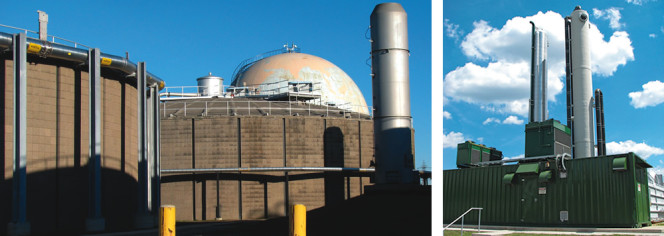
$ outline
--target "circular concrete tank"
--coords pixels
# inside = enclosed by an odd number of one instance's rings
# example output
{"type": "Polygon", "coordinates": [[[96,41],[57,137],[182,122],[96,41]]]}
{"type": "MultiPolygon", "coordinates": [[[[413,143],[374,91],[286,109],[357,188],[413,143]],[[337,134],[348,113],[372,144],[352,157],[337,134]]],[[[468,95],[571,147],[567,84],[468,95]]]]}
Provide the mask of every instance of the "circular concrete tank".
{"type": "Polygon", "coordinates": [[[240,86],[261,87],[261,90],[276,90],[284,87],[283,81],[294,82],[312,82],[316,88],[313,92],[320,93],[322,104],[332,105],[342,107],[351,111],[369,114],[369,111],[363,95],[360,90],[351,78],[342,70],[331,62],[319,57],[302,53],[285,53],[262,59],[250,67],[238,80],[236,84],[240,86]]]}
{"type": "MultiPolygon", "coordinates": [[[[85,232],[85,222],[88,212],[89,167],[88,78],[87,66],[82,67],[70,62],[34,57],[29,57],[26,70],[27,80],[27,150],[26,161],[27,194],[26,199],[28,220],[31,226],[31,233],[36,235],[49,234],[77,235],[85,232]]],[[[134,227],[133,219],[137,208],[137,133],[137,96],[136,83],[127,79],[124,74],[102,68],[100,85],[101,143],[101,192],[102,196],[101,207],[107,230],[112,231],[128,230],[134,227]]],[[[4,133],[2,159],[5,175],[0,177],[0,208],[10,212],[12,208],[12,191],[13,141],[12,137],[13,121],[11,117],[13,113],[13,61],[10,53],[0,56],[0,75],[4,76],[2,117],[8,117],[2,125],[4,133]]],[[[11,219],[11,214],[0,214],[0,232],[6,232],[5,227],[11,219]]]]}

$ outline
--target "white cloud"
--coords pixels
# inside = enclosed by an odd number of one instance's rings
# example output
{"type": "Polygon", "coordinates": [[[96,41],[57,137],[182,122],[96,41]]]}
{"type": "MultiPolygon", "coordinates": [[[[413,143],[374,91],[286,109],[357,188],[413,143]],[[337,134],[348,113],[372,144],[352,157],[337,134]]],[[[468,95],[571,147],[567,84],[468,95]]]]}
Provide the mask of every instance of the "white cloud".
{"type": "Polygon", "coordinates": [[[637,143],[631,140],[626,140],[628,141],[612,142],[606,143],[607,153],[608,155],[615,154],[620,154],[624,153],[633,152],[640,156],[642,158],[646,159],[654,155],[659,155],[664,154],[664,149],[659,148],[647,145],[646,143],[637,143]]]}
{"type": "Polygon", "coordinates": [[[443,111],[443,118],[446,119],[452,119],[452,117],[450,113],[446,111],[443,111]]]}
{"type": "Polygon", "coordinates": [[[481,124],[486,125],[492,123],[496,123],[500,124],[501,122],[500,120],[496,118],[491,117],[489,118],[488,118],[481,124]]]}
{"type": "Polygon", "coordinates": [[[639,6],[650,1],[651,0],[626,0],[627,3],[630,3],[635,5],[639,5],[639,6]]]}
{"type": "Polygon", "coordinates": [[[492,123],[503,124],[507,124],[520,125],[524,123],[524,120],[519,119],[517,116],[510,116],[508,117],[502,121],[499,119],[491,117],[486,119],[483,123],[483,125],[486,125],[492,123]]]}
{"type": "Polygon", "coordinates": [[[456,148],[458,143],[462,143],[466,141],[462,133],[452,131],[447,134],[443,134],[443,148],[456,148]]]}
{"type": "Polygon", "coordinates": [[[460,39],[464,32],[461,30],[459,30],[459,25],[451,23],[449,20],[450,19],[444,19],[445,35],[456,40],[460,39]]]}
{"type": "MultiPolygon", "coordinates": [[[[513,63],[500,61],[491,63],[486,67],[482,67],[469,62],[469,63],[450,72],[445,77],[444,96],[456,101],[461,101],[481,105],[482,109],[489,111],[496,111],[500,113],[515,114],[527,116],[528,110],[529,88],[529,66],[527,62],[513,63]]],[[[563,84],[560,80],[554,79],[549,82],[549,94],[556,93],[551,89],[555,90],[562,91],[563,84]]]]}
{"type": "Polygon", "coordinates": [[[510,157],[505,157],[502,159],[507,160],[522,159],[526,158],[525,157],[525,155],[523,154],[521,154],[516,156],[510,157]]]}
{"type": "Polygon", "coordinates": [[[595,19],[598,19],[609,20],[610,24],[609,24],[611,28],[615,30],[620,29],[623,25],[624,27],[624,23],[620,23],[621,16],[620,12],[621,8],[612,7],[605,10],[600,10],[596,8],[593,8],[593,14],[595,19]]]}
{"type": "Polygon", "coordinates": [[[631,92],[627,95],[633,100],[630,103],[633,107],[638,108],[643,108],[649,106],[655,106],[659,104],[664,103],[664,84],[658,80],[654,81],[651,81],[643,85],[642,84],[643,91],[631,92]]]}
{"type": "MultiPolygon", "coordinates": [[[[486,61],[486,67],[476,62],[469,62],[447,73],[444,79],[444,98],[447,102],[452,101],[461,101],[477,105],[487,111],[505,114],[513,114],[527,117],[530,86],[530,57],[531,29],[530,20],[546,32],[549,40],[548,57],[548,78],[547,99],[555,102],[556,96],[562,92],[565,73],[564,28],[564,18],[558,13],[550,11],[545,13],[540,12],[532,16],[522,17],[515,17],[509,20],[500,28],[491,27],[488,22],[480,20],[473,23],[475,29],[465,36],[460,46],[464,54],[472,60],[486,61]]],[[[634,60],[633,49],[629,35],[623,31],[614,32],[608,41],[604,41],[604,36],[595,26],[591,25],[589,41],[591,46],[591,68],[596,75],[605,76],[610,76],[616,71],[618,66],[624,65],[629,61],[634,60]]]]}
{"type": "Polygon", "coordinates": [[[507,124],[522,125],[524,122],[524,120],[522,120],[515,116],[508,116],[503,122],[503,124],[507,124]]]}
{"type": "Polygon", "coordinates": [[[652,38],[656,38],[656,35],[653,33],[652,33],[648,35],[650,36],[648,37],[652,38]]]}

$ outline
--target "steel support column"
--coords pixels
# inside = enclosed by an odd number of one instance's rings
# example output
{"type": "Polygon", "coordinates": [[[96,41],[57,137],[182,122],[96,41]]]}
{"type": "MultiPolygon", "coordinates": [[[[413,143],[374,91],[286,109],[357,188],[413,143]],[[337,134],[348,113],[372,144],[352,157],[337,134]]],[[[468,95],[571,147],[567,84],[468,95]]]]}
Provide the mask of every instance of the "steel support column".
{"type": "Polygon", "coordinates": [[[150,214],[150,209],[149,182],[149,167],[147,151],[147,130],[146,123],[147,119],[146,104],[146,69],[145,62],[138,62],[136,75],[137,83],[137,95],[138,141],[138,181],[137,185],[138,205],[137,214],[135,220],[135,228],[149,228],[154,226],[154,220],[150,214]]]}
{"type": "Polygon", "coordinates": [[[160,121],[159,114],[159,88],[156,84],[149,87],[150,94],[149,101],[149,107],[148,111],[149,117],[149,123],[148,127],[149,133],[149,155],[151,168],[150,169],[150,197],[151,204],[148,210],[156,216],[156,213],[160,207],[160,149],[159,142],[160,144],[159,121],[160,121]]]}
{"type": "Polygon", "coordinates": [[[26,36],[24,32],[13,36],[13,62],[14,76],[13,80],[14,90],[13,102],[14,107],[13,122],[13,158],[12,203],[12,219],[8,226],[7,230],[8,235],[30,235],[30,226],[26,216],[26,175],[27,151],[26,146],[27,142],[26,135],[27,94],[26,43],[26,36]]]}
{"type": "Polygon", "coordinates": [[[100,50],[97,48],[89,49],[88,55],[89,93],[89,145],[88,168],[88,196],[89,194],[88,217],[86,220],[86,231],[103,231],[105,228],[105,221],[101,214],[101,168],[100,164],[101,152],[101,117],[100,113],[101,107],[100,68],[100,50]]]}

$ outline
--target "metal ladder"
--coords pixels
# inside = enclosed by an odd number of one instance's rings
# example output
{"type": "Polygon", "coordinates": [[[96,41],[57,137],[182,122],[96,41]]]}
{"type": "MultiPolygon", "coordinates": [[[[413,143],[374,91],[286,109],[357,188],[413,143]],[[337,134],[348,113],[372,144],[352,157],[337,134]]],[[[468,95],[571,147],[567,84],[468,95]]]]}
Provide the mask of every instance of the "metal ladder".
{"type": "Polygon", "coordinates": [[[477,210],[479,211],[478,218],[478,222],[477,231],[479,232],[481,228],[481,211],[484,209],[482,208],[477,207],[473,207],[469,209],[457,218],[445,227],[442,229],[445,230],[451,226],[455,223],[460,219],[461,219],[461,235],[463,235],[464,225],[464,217],[465,215],[473,210],[477,210]]]}

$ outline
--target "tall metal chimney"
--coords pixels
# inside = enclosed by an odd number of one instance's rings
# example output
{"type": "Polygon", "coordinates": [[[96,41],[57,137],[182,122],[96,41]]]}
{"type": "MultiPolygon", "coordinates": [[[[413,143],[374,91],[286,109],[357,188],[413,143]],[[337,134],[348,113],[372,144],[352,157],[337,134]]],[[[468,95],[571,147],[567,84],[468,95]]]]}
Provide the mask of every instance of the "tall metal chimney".
{"type": "Polygon", "coordinates": [[[532,28],[532,42],[531,65],[531,87],[530,110],[529,122],[541,122],[547,120],[547,100],[546,96],[547,84],[547,56],[548,40],[545,31],[536,27],[534,23],[531,20],[532,28]]]}
{"type": "Polygon", "coordinates": [[[407,14],[401,5],[397,3],[384,3],[376,6],[371,14],[370,21],[371,34],[372,84],[374,115],[374,141],[376,169],[376,184],[407,184],[416,183],[418,179],[414,171],[414,148],[412,122],[410,110],[409,81],[409,56],[407,28],[407,14]]]}
{"type": "Polygon", "coordinates": [[[593,112],[593,95],[591,71],[589,37],[590,25],[588,13],[579,6],[577,6],[570,16],[570,34],[571,64],[573,108],[573,131],[574,158],[584,158],[594,156],[594,141],[593,112]]]}

